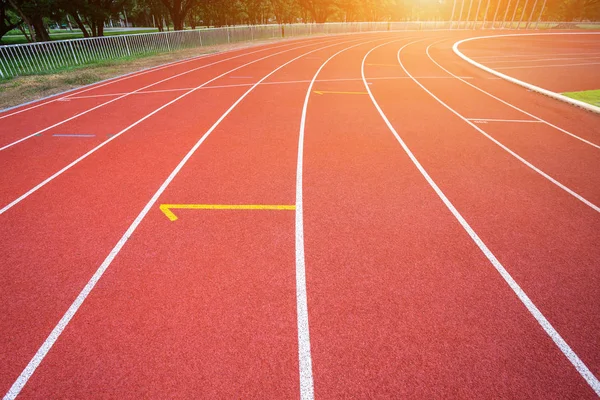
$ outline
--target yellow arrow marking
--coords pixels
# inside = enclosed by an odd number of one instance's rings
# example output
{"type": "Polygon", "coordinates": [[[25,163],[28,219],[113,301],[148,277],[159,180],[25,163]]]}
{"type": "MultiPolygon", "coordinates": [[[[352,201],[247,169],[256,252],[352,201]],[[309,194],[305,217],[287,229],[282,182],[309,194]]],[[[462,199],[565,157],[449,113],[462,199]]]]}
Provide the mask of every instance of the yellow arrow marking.
{"type": "Polygon", "coordinates": [[[369,93],[365,92],[354,92],[334,91],[319,91],[315,90],[314,93],[319,95],[328,94],[338,94],[357,95],[366,95],[369,93]]]}
{"type": "Polygon", "coordinates": [[[161,204],[160,209],[171,221],[175,221],[179,218],[170,210],[177,209],[204,210],[296,210],[296,205],[220,205],[198,204],[161,204]]]}

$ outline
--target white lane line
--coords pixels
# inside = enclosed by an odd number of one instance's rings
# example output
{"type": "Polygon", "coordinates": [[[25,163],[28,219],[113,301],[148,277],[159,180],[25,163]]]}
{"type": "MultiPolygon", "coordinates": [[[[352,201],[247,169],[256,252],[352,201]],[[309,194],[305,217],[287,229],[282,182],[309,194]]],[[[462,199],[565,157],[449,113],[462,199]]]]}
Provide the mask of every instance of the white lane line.
{"type": "MultiPolygon", "coordinates": [[[[170,92],[185,91],[193,89],[191,88],[177,88],[173,89],[155,90],[148,91],[128,92],[81,96],[74,96],[69,99],[80,99],[100,97],[114,97],[127,94],[133,94],[137,95],[142,94],[149,94],[170,92]]],[[[288,81],[262,82],[261,86],[275,85],[296,84],[309,83],[311,80],[291,80],[288,81]]],[[[246,83],[244,84],[234,84],[209,86],[203,87],[202,90],[243,87],[248,87],[253,85],[255,83],[246,83]]],[[[354,81],[361,81],[360,79],[354,78],[340,78],[338,79],[329,79],[317,80],[317,82],[331,82],[354,81]]],[[[371,80],[392,80],[411,79],[407,76],[401,77],[379,77],[371,78],[371,80]]],[[[419,76],[418,79],[452,79],[451,77],[445,76],[419,76]]],[[[461,79],[474,79],[473,77],[467,76],[462,76],[461,79]]],[[[495,77],[487,79],[500,79],[495,77]]]]}
{"type": "Polygon", "coordinates": [[[516,123],[543,123],[542,121],[536,120],[521,120],[501,119],[497,119],[475,118],[465,118],[469,121],[471,121],[476,123],[480,122],[484,123],[491,122],[497,122],[516,123]]]}
{"type": "MultiPolygon", "coordinates": [[[[0,116],[0,119],[2,119],[28,111],[57,101],[63,101],[79,94],[83,93],[115,83],[140,76],[167,68],[198,60],[203,58],[222,53],[217,53],[213,54],[208,54],[174,62],[155,67],[151,67],[143,70],[130,73],[114,78],[110,78],[85,86],[82,88],[76,88],[69,91],[48,96],[54,98],[45,102],[41,99],[33,100],[32,102],[19,105],[14,107],[15,108],[23,106],[32,103],[41,102],[32,106],[9,113],[0,116]]],[[[0,113],[5,111],[0,110],[0,113]]]]}
{"type": "MultiPolygon", "coordinates": [[[[369,86],[365,84],[366,89],[369,93],[370,98],[384,121],[413,163],[444,204],[457,220],[482,252],[513,291],[519,299],[548,335],[595,392],[600,396],[600,383],[579,357],[571,348],[504,267],[443,192],[423,167],[395,129],[381,108],[373,95],[369,86]]],[[[363,59],[362,75],[366,84],[366,78],[364,72],[364,64],[370,52],[363,59]]],[[[398,51],[398,62],[403,65],[400,59],[400,54],[401,50],[412,43],[408,43],[398,51]]],[[[420,85],[426,91],[428,90],[420,85]]]]}
{"type": "Polygon", "coordinates": [[[312,370],[312,365],[307,298],[306,275],[303,218],[303,163],[304,141],[306,126],[306,120],[309,101],[315,83],[319,74],[330,61],[338,55],[352,48],[376,41],[372,40],[345,48],[328,58],[315,73],[308,87],[302,111],[299,135],[296,186],[295,240],[296,266],[296,289],[297,311],[298,345],[300,385],[300,399],[305,400],[314,400],[314,386],[312,370]]]}
{"type": "MultiPolygon", "coordinates": [[[[513,54],[509,55],[487,56],[474,56],[470,58],[481,60],[485,58],[490,58],[494,59],[501,58],[528,57],[543,57],[548,56],[552,57],[561,56],[573,56],[573,55],[577,56],[582,55],[580,56],[595,55],[600,54],[600,53],[596,52],[590,53],[584,53],[578,52],[580,53],[556,53],[548,54],[550,53],[528,54],[513,54]]],[[[522,61],[527,61],[526,59],[522,61]]]]}
{"type": "MultiPolygon", "coordinates": [[[[0,113],[6,112],[16,108],[35,103],[41,102],[47,99],[51,100],[31,106],[27,108],[18,110],[8,114],[0,115],[0,119],[6,118],[33,109],[79,94],[125,80],[163,69],[199,60],[205,58],[218,56],[234,52],[248,50],[256,46],[250,46],[245,48],[238,48],[201,55],[188,58],[136,71],[90,84],[80,88],[76,88],[60,93],[49,96],[45,98],[39,99],[0,111],[0,113]]],[[[257,52],[270,50],[279,48],[292,44],[288,42],[277,46],[265,46],[261,44],[257,46],[264,46],[258,51],[246,53],[244,54],[252,54],[257,52]]],[[[316,43],[319,38],[313,39],[316,43]]]]}
{"type": "Polygon", "coordinates": [[[584,63],[562,64],[541,65],[527,66],[523,66],[501,67],[494,67],[494,69],[499,70],[519,69],[540,68],[562,67],[578,66],[599,65],[600,63],[600,62],[595,62],[593,63],[584,63]]]}
{"type": "Polygon", "coordinates": [[[161,90],[150,90],[146,91],[146,90],[135,92],[129,92],[111,93],[91,95],[77,96],[70,97],[70,100],[79,99],[83,99],[103,97],[114,97],[129,94],[131,95],[136,94],[148,94],[163,93],[176,92],[187,91],[193,89],[191,86],[186,88],[163,89],[161,90]]]}
{"type": "Polygon", "coordinates": [[[584,61],[587,59],[595,59],[600,58],[600,56],[585,56],[587,57],[565,58],[545,58],[541,59],[521,60],[512,60],[490,61],[486,61],[486,65],[491,63],[495,64],[502,63],[517,63],[521,62],[525,63],[532,62],[549,61],[568,60],[577,60],[584,61]]]}
{"type": "Polygon", "coordinates": [[[440,64],[435,60],[432,57],[429,50],[436,43],[433,43],[427,47],[426,52],[429,59],[441,69],[451,76],[459,80],[473,88],[506,105],[513,109],[518,111],[536,120],[544,123],[551,127],[560,131],[580,141],[598,149],[600,149],[600,145],[594,143],[581,137],[576,135],[545,120],[518,107],[486,91],[454,74],[440,64]]]}
{"type": "MultiPolygon", "coordinates": [[[[269,55],[252,61],[230,70],[218,76],[187,92],[156,109],[142,118],[127,127],[81,156],[28,191],[1,209],[0,214],[1,215],[59,176],[106,145],[134,127],[170,105],[209,84],[233,72],[255,63],[274,56],[306,47],[315,45],[312,42],[311,44],[295,47],[275,53],[269,55]]],[[[338,43],[336,44],[342,44],[347,42],[338,43]]]]}
{"type": "MultiPolygon", "coordinates": [[[[552,98],[574,105],[595,113],[600,113],[600,107],[595,106],[578,100],[573,99],[567,96],[547,90],[515,78],[488,67],[471,59],[462,53],[458,48],[462,44],[474,40],[493,38],[505,36],[507,35],[499,35],[500,36],[486,36],[470,38],[461,40],[455,43],[452,47],[453,52],[468,63],[493,75],[513,83],[524,87],[532,91],[540,93],[552,98]]],[[[583,33],[564,32],[562,33],[555,33],[533,34],[536,35],[579,35],[583,33]]],[[[584,33],[582,34],[593,35],[600,34],[600,32],[593,32],[589,33],[584,33]]],[[[521,34],[517,34],[515,35],[508,35],[509,36],[524,36],[521,34]]]]}
{"type": "MultiPolygon", "coordinates": [[[[230,60],[263,51],[261,50],[253,52],[246,53],[210,63],[202,65],[168,77],[161,80],[145,86],[134,91],[126,93],[120,96],[100,104],[54,124],[4,146],[0,147],[0,151],[4,150],[24,141],[44,132],[89,113],[100,108],[136,93],[165,82],[193,72],[199,70],[207,68],[230,60]]],[[[281,48],[285,46],[277,46],[281,48]]]]}
{"type": "MultiPolygon", "coordinates": [[[[436,96],[424,86],[417,79],[413,78],[413,81],[418,85],[426,92],[443,106],[475,129],[490,140],[528,167],[560,188],[577,199],[597,212],[600,212],[600,207],[594,204],[544,172],[503,144],[494,138],[478,126],[463,116],[436,96]]],[[[400,52],[407,46],[403,46],[398,53],[398,61],[407,75],[411,76],[401,61],[400,56],[400,52]]],[[[427,49],[433,45],[433,42],[427,49]]]]}
{"type": "Polygon", "coordinates": [[[295,242],[296,256],[296,286],[299,364],[300,386],[300,399],[305,400],[314,400],[314,386],[312,370],[312,362],[310,344],[310,336],[308,312],[307,297],[306,274],[303,217],[303,164],[304,142],[306,127],[306,122],[309,100],[318,76],[327,64],[338,55],[350,49],[382,39],[377,39],[347,47],[329,57],[316,72],[308,86],[302,111],[299,134],[296,186],[295,242]]]}
{"type": "MultiPolygon", "coordinates": [[[[236,107],[245,98],[263,81],[284,67],[306,55],[331,47],[353,41],[347,41],[333,44],[309,51],[283,64],[265,76],[241,96],[204,134],[179,163],[144,207],[88,282],[51,332],[39,349],[5,395],[3,400],[14,400],[18,395],[55,343],[112,262],[135,231],[144,218],[156,203],[158,199],[196,151],[207,138],[236,107]]],[[[240,66],[221,75],[220,77],[244,67],[240,66]]],[[[296,50],[310,45],[296,47],[286,51],[296,50]]],[[[178,98],[182,98],[194,91],[190,91],[178,98]]],[[[263,58],[272,57],[280,52],[263,58]]]]}

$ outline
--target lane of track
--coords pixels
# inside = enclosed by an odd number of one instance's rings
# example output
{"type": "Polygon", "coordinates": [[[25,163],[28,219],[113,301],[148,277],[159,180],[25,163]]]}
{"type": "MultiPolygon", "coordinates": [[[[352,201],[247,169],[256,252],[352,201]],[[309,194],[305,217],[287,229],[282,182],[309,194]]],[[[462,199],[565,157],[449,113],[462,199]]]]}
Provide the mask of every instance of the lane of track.
{"type": "Polygon", "coordinates": [[[467,55],[481,56],[480,62],[489,67],[521,80],[558,93],[574,91],[592,90],[600,88],[600,75],[598,71],[600,61],[597,57],[600,53],[600,43],[597,32],[590,33],[578,32],[574,35],[567,33],[563,34],[557,33],[545,35],[536,35],[526,34],[522,36],[506,37],[499,37],[475,40],[465,43],[461,46],[467,55]],[[547,54],[543,57],[525,57],[522,62],[515,62],[522,57],[505,58],[506,55],[520,53],[521,49],[527,49],[527,54],[538,53],[547,54]],[[499,55],[504,58],[491,58],[495,55],[499,55]],[[538,63],[524,60],[532,60],[539,59],[538,63]],[[558,56],[546,56],[553,53],[558,56]]]}
{"type": "MultiPolygon", "coordinates": [[[[594,271],[600,255],[596,235],[600,221],[596,212],[565,193],[539,175],[534,173],[465,123],[459,130],[445,131],[446,136],[455,140],[456,145],[447,149],[440,145],[441,154],[433,161],[427,152],[422,153],[424,164],[437,166],[440,170],[433,169],[432,175],[440,173],[440,185],[464,216],[514,277],[596,376],[600,366],[594,335],[600,322],[597,317],[600,306],[597,294],[598,278],[594,271]]],[[[415,71],[429,60],[426,55],[420,59],[413,57],[402,58],[406,68],[415,71]]],[[[526,135],[530,125],[511,126],[511,130],[517,134],[526,135]]],[[[421,154],[420,149],[416,146],[415,154],[421,154]]],[[[579,147],[577,151],[584,152],[587,148],[579,147]]],[[[436,93],[443,96],[439,88],[435,88],[436,93]]]]}
{"type": "MultiPolygon", "coordinates": [[[[315,96],[308,116],[306,136],[304,186],[307,283],[316,397],[569,397],[592,398],[593,393],[510,290],[435,194],[404,153],[375,110],[367,95],[330,100],[315,96]]],[[[367,68],[367,77],[376,96],[385,106],[403,135],[422,141],[430,157],[438,160],[444,156],[437,146],[456,147],[445,135],[456,127],[412,82],[400,81],[382,83],[369,79],[388,72],[374,64],[367,68]]],[[[358,75],[363,52],[336,60],[323,71],[324,77],[350,65],[358,75]]],[[[386,65],[392,62],[399,44],[392,44],[372,53],[368,63],[386,65]]],[[[359,87],[337,84],[336,91],[357,91],[359,87]]]]}
{"type": "MultiPolygon", "coordinates": [[[[594,204],[600,205],[600,178],[595,172],[595,166],[600,165],[600,145],[582,138],[585,129],[581,126],[576,130],[564,132],[538,118],[533,114],[524,113],[517,108],[510,107],[511,103],[503,102],[500,98],[496,98],[473,87],[473,83],[456,79],[455,81],[427,82],[425,86],[449,106],[488,134],[543,171],[594,204]],[[463,94],[460,99],[454,94],[458,92],[463,94]]],[[[451,56],[451,41],[445,44],[435,43],[415,47],[415,52],[424,51],[425,55],[413,55],[407,63],[422,64],[428,61],[440,68],[440,73],[445,73],[449,71],[435,59],[447,60],[450,55],[450,65],[456,65],[455,58],[451,56]]],[[[590,113],[579,109],[573,109],[569,115],[573,117],[590,113]]],[[[509,82],[495,80],[494,85],[499,86],[507,86],[515,90],[509,82]]],[[[597,136],[600,130],[594,128],[589,134],[597,136]]]]}
{"type": "MultiPolygon", "coordinates": [[[[304,202],[307,284],[316,397],[428,396],[433,397],[522,397],[595,398],[590,389],[514,295],[408,159],[375,110],[360,80],[360,61],[376,43],[367,43],[334,57],[322,72],[309,99],[304,155],[304,202]]],[[[288,211],[176,211],[180,219],[171,223],[158,208],[158,203],[249,204],[293,204],[298,123],[308,81],[326,58],[349,45],[340,43],[302,58],[269,76],[268,82],[298,80],[302,84],[257,86],[197,151],[152,208],[135,234],[124,236],[127,243],[27,385],[22,395],[41,397],[80,397],[109,390],[116,397],[160,397],[166,393],[188,397],[259,396],[295,398],[299,394],[294,259],[294,215],[288,211]]],[[[6,227],[0,239],[10,258],[4,267],[2,340],[8,351],[0,366],[3,388],[14,379],[143,205],[190,147],[248,89],[248,85],[309,48],[266,59],[213,83],[227,88],[193,93],[167,112],[158,114],[80,163],[2,217],[6,227]]],[[[406,38],[373,51],[365,64],[369,86],[391,121],[438,184],[597,376],[599,362],[593,335],[599,324],[594,260],[600,259],[595,243],[598,217],[516,162],[416,86],[397,65],[394,54],[406,38]]],[[[594,198],[594,149],[559,132],[543,130],[528,144],[513,142],[548,164],[594,198]],[[532,150],[546,145],[543,155],[532,150]],[[561,172],[560,161],[570,164],[561,172]],[[591,183],[577,175],[586,173],[591,183]]],[[[513,110],[453,79],[421,81],[450,103],[450,92],[468,93],[455,107],[500,118],[515,117],[513,110]]],[[[407,48],[406,67],[414,75],[440,76],[444,72],[429,60],[423,49],[446,34],[424,33],[425,41],[407,48]]],[[[435,59],[450,70],[460,69],[441,48],[435,59]]],[[[384,39],[388,34],[363,36],[362,41],[384,39]]],[[[499,129],[492,133],[510,141],[511,134],[499,129]]],[[[497,91],[519,92],[492,81],[497,91]]],[[[457,40],[465,33],[449,34],[457,40]]]]}
{"type": "MultiPolygon", "coordinates": [[[[205,58],[209,58],[227,56],[240,53],[251,52],[259,48],[275,47],[281,45],[281,41],[272,44],[264,43],[260,43],[249,46],[244,46],[225,51],[221,51],[209,54],[204,54],[186,59],[165,64],[113,78],[69,91],[65,93],[60,93],[41,100],[29,103],[0,112],[0,119],[4,119],[28,112],[32,110],[38,111],[39,107],[44,107],[60,101],[88,93],[102,88],[109,87],[116,83],[128,85],[127,81],[148,74],[153,74],[163,70],[168,73],[172,74],[185,71],[179,68],[189,63],[195,63],[205,58]]],[[[296,43],[300,40],[305,41],[322,39],[321,38],[304,38],[287,40],[286,42],[296,43]]],[[[67,113],[70,109],[64,109],[67,113]]]]}
{"type": "MultiPolygon", "coordinates": [[[[61,129],[70,122],[79,120],[83,116],[101,119],[103,115],[96,115],[97,111],[111,113],[111,111],[106,111],[104,107],[123,107],[132,94],[138,91],[158,89],[165,85],[169,87],[180,87],[175,83],[181,75],[192,80],[193,76],[203,72],[205,68],[220,64],[229,62],[233,64],[237,62],[243,64],[247,56],[260,55],[269,50],[291,48],[294,44],[284,43],[276,46],[256,49],[238,54],[228,55],[206,60],[198,65],[187,65],[180,71],[170,69],[165,72],[159,70],[158,74],[144,75],[136,79],[119,82],[119,87],[126,93],[114,98],[105,98],[100,101],[87,99],[81,103],[92,106],[82,109],[74,108],[78,111],[73,113],[68,104],[63,106],[68,115],[55,121],[50,125],[46,124],[47,118],[42,117],[43,124],[39,129],[23,131],[19,130],[19,120],[10,120],[5,132],[1,133],[0,151],[5,150],[35,136],[42,134],[55,127],[61,129]]],[[[102,85],[99,89],[88,92],[88,94],[102,94],[114,87],[108,89],[102,85]]],[[[42,110],[41,113],[55,115],[55,110],[42,110]]],[[[27,116],[35,121],[36,114],[27,116]]],[[[31,125],[36,125],[30,122],[27,129],[31,129],[31,125]]],[[[62,101],[58,103],[70,103],[70,101],[62,101]]],[[[53,103],[54,108],[58,107],[53,103]]]]}
{"type": "MultiPolygon", "coordinates": [[[[177,162],[200,136],[247,88],[240,88],[236,91],[228,90],[222,92],[222,97],[208,96],[198,92],[192,93],[180,107],[171,107],[168,113],[159,113],[150,120],[135,127],[119,141],[111,143],[58,178],[56,182],[37,192],[19,207],[2,216],[6,229],[1,233],[8,260],[2,267],[4,276],[2,292],[6,299],[3,303],[2,341],[7,344],[5,358],[2,367],[3,387],[12,382],[64,312],[147,200],[177,162]],[[207,111],[199,114],[189,111],[200,106],[207,111]]],[[[274,64],[279,64],[310,49],[301,49],[274,57],[246,68],[253,75],[272,70],[274,64]]]]}
{"type": "MultiPolygon", "coordinates": [[[[294,48],[277,49],[271,54],[264,55],[241,64],[220,63],[212,67],[181,76],[158,85],[188,86],[192,84],[192,89],[174,94],[157,94],[155,109],[144,107],[136,113],[125,113],[126,117],[114,118],[121,115],[122,105],[113,105],[101,111],[106,115],[94,113],[86,115],[68,124],[44,134],[43,146],[39,146],[40,139],[35,143],[31,140],[18,146],[12,147],[4,151],[9,156],[6,167],[7,171],[6,178],[8,182],[3,199],[6,203],[0,210],[0,214],[5,213],[63,173],[95,152],[124,135],[132,128],[149,117],[201,88],[212,83],[221,76],[219,67],[229,68],[229,71],[234,72],[248,65],[294,50],[294,48]],[[99,140],[74,140],[56,139],[52,133],[67,134],[93,134],[98,136],[99,140]],[[113,124],[110,129],[106,127],[96,128],[98,117],[110,120],[113,124]],[[29,164],[20,159],[33,158],[33,163],[29,164]],[[166,103],[163,96],[169,96],[166,103]]],[[[315,45],[310,42],[297,47],[305,47],[315,45]]],[[[329,43],[330,39],[323,43],[329,43]]]]}

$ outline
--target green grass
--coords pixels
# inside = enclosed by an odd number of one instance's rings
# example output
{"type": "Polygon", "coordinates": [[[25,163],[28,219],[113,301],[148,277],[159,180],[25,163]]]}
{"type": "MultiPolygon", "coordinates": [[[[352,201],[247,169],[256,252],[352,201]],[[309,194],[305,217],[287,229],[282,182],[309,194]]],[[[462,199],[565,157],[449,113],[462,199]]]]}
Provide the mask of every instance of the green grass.
{"type": "Polygon", "coordinates": [[[578,24],[577,27],[581,29],[600,29],[600,24],[578,24]]]}
{"type": "Polygon", "coordinates": [[[567,92],[562,94],[574,99],[585,102],[592,105],[600,107],[600,90],[587,90],[589,91],[571,92],[567,92]]]}
{"type": "MultiPolygon", "coordinates": [[[[2,44],[21,44],[28,43],[25,37],[19,31],[19,34],[10,34],[3,36],[0,42],[2,44]]],[[[60,33],[50,33],[51,40],[63,40],[72,39],[83,38],[81,31],[65,32],[64,31],[60,33]]],[[[112,31],[105,31],[105,36],[123,35],[128,34],[149,33],[158,32],[158,29],[145,29],[143,30],[112,31]]]]}

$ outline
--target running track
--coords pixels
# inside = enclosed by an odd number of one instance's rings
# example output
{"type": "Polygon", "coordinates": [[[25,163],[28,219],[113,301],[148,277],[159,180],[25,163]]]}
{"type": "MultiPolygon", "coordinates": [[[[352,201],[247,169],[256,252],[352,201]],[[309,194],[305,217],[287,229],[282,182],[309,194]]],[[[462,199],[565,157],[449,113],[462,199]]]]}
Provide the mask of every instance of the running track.
{"type": "MultiPolygon", "coordinates": [[[[1,218],[0,385],[7,398],[354,398],[596,398],[600,393],[600,245],[600,117],[500,80],[464,62],[452,52],[452,45],[473,32],[392,32],[286,41],[193,59],[92,86],[0,114],[1,218]],[[255,209],[228,209],[233,205],[250,205],[255,209]]],[[[597,35],[578,35],[578,40],[598,46],[597,35]]],[[[464,51],[475,58],[484,40],[464,51]]]]}

